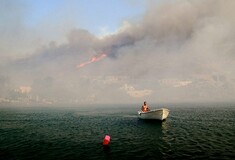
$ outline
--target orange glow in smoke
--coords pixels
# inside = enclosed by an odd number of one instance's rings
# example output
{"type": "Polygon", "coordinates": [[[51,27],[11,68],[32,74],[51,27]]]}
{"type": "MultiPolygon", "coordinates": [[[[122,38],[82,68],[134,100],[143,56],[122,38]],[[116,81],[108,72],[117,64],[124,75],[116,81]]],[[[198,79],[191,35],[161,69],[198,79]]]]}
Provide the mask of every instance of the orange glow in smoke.
{"type": "Polygon", "coordinates": [[[90,60],[82,63],[78,65],[77,64],[77,68],[81,68],[89,64],[100,60],[107,56],[107,55],[103,53],[103,54],[97,56],[93,56],[90,60]]]}

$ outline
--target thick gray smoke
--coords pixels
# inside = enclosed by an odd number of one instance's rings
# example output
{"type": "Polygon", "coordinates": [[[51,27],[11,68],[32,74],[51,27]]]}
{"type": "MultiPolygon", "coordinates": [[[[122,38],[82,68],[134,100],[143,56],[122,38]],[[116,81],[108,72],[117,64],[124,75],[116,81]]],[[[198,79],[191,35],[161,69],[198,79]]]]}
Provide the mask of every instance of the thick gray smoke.
{"type": "Polygon", "coordinates": [[[75,29],[71,31],[67,38],[68,42],[61,45],[52,42],[46,47],[42,48],[26,58],[11,61],[1,67],[0,76],[0,86],[1,90],[0,97],[7,97],[16,100],[18,96],[25,100],[22,96],[31,96],[34,101],[39,101],[45,103],[136,103],[146,100],[152,103],[159,102],[187,102],[234,101],[235,87],[235,29],[235,1],[229,0],[193,0],[189,1],[183,0],[184,1],[169,2],[158,5],[151,5],[142,19],[137,22],[125,22],[117,32],[101,38],[95,36],[85,30],[75,29]],[[87,62],[83,67],[78,68],[77,65],[87,62]],[[104,57],[99,57],[103,54],[107,55],[104,57]]]}

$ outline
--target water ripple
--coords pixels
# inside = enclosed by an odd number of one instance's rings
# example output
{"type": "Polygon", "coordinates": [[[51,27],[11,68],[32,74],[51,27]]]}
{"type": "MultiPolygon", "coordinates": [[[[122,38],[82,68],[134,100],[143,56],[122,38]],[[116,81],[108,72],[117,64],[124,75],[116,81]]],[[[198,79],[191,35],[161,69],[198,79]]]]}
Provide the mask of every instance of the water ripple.
{"type": "Polygon", "coordinates": [[[189,108],[180,107],[170,108],[171,112],[167,120],[163,122],[149,121],[138,120],[135,109],[131,108],[113,109],[108,109],[104,110],[100,109],[65,109],[61,110],[51,109],[43,110],[39,109],[4,110],[0,112],[0,156],[6,159],[218,159],[231,159],[235,157],[234,151],[235,149],[235,124],[234,120],[235,116],[235,107],[216,108],[212,107],[199,108],[195,107],[189,108]],[[102,141],[105,134],[110,134],[111,138],[111,144],[107,147],[102,147],[102,141]]]}

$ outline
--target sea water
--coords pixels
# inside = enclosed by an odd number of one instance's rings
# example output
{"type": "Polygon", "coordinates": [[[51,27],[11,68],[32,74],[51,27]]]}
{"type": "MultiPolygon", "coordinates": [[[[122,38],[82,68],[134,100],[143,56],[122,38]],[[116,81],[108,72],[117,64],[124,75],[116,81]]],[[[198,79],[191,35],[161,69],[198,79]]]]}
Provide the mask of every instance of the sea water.
{"type": "Polygon", "coordinates": [[[111,105],[104,107],[95,106],[59,107],[0,107],[0,159],[6,160],[41,159],[45,160],[58,159],[56,160],[71,159],[92,159],[96,160],[103,159],[191,159],[235,159],[235,105],[229,104],[191,105],[176,105],[172,104],[167,107],[171,111],[166,121],[161,122],[157,121],[146,121],[137,119],[137,110],[140,108],[135,105],[111,105]],[[103,139],[106,134],[110,134],[111,140],[109,146],[102,146],[103,139]]]}

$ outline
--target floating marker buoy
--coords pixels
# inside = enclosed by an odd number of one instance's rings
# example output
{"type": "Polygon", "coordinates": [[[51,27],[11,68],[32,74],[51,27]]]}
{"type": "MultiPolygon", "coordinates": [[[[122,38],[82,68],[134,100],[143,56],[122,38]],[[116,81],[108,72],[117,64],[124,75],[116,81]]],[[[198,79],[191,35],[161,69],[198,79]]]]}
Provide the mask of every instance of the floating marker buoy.
{"type": "Polygon", "coordinates": [[[104,145],[109,145],[110,141],[110,137],[111,136],[107,135],[104,137],[103,144],[104,145]]]}

